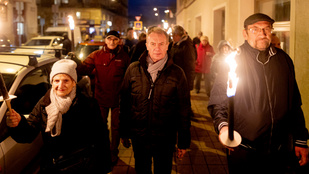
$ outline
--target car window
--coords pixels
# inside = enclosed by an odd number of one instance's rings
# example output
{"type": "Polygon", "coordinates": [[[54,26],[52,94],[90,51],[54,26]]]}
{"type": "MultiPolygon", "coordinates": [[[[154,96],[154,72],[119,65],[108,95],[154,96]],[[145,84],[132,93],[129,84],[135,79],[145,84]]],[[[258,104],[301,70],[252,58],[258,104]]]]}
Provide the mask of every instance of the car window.
{"type": "Polygon", "coordinates": [[[36,40],[32,40],[25,44],[25,46],[45,46],[50,44],[51,40],[52,39],[34,39],[36,40]]]}
{"type": "Polygon", "coordinates": [[[58,45],[62,43],[62,39],[58,38],[54,39],[52,44],[54,45],[58,45]]]}
{"type": "Polygon", "coordinates": [[[77,55],[79,59],[84,60],[88,55],[94,51],[101,49],[102,49],[103,46],[95,45],[79,45],[76,52],[77,52],[77,55]]]}
{"type": "Polygon", "coordinates": [[[44,96],[47,91],[50,87],[49,78],[49,74],[52,64],[41,67],[39,67],[27,74],[18,87],[15,93],[17,97],[16,99],[12,100],[12,108],[16,110],[19,113],[24,115],[28,115],[32,110],[41,97],[44,96]]]}

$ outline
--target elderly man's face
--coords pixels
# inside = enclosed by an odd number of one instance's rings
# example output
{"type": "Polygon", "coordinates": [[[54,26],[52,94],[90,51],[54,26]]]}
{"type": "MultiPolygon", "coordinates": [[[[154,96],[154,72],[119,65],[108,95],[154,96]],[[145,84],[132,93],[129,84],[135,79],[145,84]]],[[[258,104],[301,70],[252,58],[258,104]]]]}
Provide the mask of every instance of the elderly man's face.
{"type": "Polygon", "coordinates": [[[168,42],[166,37],[164,34],[152,33],[148,36],[146,44],[146,46],[151,59],[155,62],[156,62],[164,58],[167,53],[168,47],[168,42]]]}
{"type": "Polygon", "coordinates": [[[117,37],[113,36],[109,36],[109,37],[105,39],[105,41],[107,45],[108,48],[112,50],[116,48],[118,45],[120,41],[121,40],[117,37]]]}
{"type": "Polygon", "coordinates": [[[176,43],[181,40],[181,36],[177,35],[173,33],[172,36],[174,44],[175,43],[176,43]]]}
{"type": "Polygon", "coordinates": [[[243,35],[250,45],[252,47],[258,50],[263,51],[270,46],[271,40],[271,35],[272,27],[270,23],[266,21],[260,21],[248,26],[246,27],[248,28],[243,30],[243,35]]]}
{"type": "Polygon", "coordinates": [[[72,90],[75,85],[76,87],[76,84],[74,80],[72,80],[72,79],[69,75],[65,74],[58,74],[54,76],[52,80],[52,88],[56,94],[57,95],[61,97],[63,97],[69,94],[72,90]]]}

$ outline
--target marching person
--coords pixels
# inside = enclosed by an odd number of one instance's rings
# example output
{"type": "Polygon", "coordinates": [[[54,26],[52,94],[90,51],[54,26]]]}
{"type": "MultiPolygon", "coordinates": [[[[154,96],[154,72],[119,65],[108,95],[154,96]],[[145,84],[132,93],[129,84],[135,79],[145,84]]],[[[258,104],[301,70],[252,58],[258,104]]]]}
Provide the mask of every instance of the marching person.
{"type": "Polygon", "coordinates": [[[19,143],[31,143],[38,135],[40,131],[43,138],[42,159],[40,173],[46,174],[79,173],[95,173],[99,171],[102,173],[107,173],[111,171],[111,158],[109,146],[109,141],[107,127],[104,123],[100,113],[100,109],[96,101],[92,98],[88,98],[82,94],[76,85],[77,79],[76,64],[73,60],[64,59],[56,62],[53,66],[50,75],[50,80],[52,87],[39,101],[27,119],[12,109],[12,113],[7,112],[7,124],[10,134],[15,141],[19,143]]]}
{"type": "MultiPolygon", "coordinates": [[[[262,13],[257,13],[248,17],[244,22],[243,36],[246,42],[239,47],[239,54],[235,58],[237,65],[236,71],[239,81],[234,98],[234,129],[242,136],[242,142],[238,147],[234,148],[227,154],[229,170],[231,174],[238,173],[252,173],[256,174],[267,173],[295,173],[300,166],[304,166],[308,161],[308,149],[307,145],[308,131],[305,125],[300,93],[296,82],[293,62],[289,56],[283,50],[274,48],[271,44],[271,34],[273,27],[274,20],[262,13]]],[[[227,83],[228,68],[222,68],[217,77],[211,93],[208,109],[214,120],[214,126],[216,131],[220,134],[228,130],[229,125],[227,120],[228,114],[227,97],[226,93],[227,83]]]]}
{"type": "Polygon", "coordinates": [[[116,30],[112,30],[107,33],[107,37],[105,39],[105,45],[103,45],[102,49],[95,51],[88,55],[86,59],[82,63],[78,65],[77,69],[78,75],[91,75],[94,71],[95,85],[94,96],[97,100],[99,104],[104,122],[107,124],[108,115],[111,109],[111,144],[112,164],[115,165],[117,164],[119,151],[118,147],[120,143],[119,130],[119,93],[122,81],[126,70],[130,63],[130,59],[127,53],[123,49],[122,45],[119,45],[120,39],[120,35],[116,30]]]}
{"type": "Polygon", "coordinates": [[[133,62],[127,69],[121,90],[120,111],[120,126],[121,136],[126,143],[129,138],[132,140],[135,162],[136,174],[147,174],[151,173],[152,157],[154,164],[154,173],[159,174],[170,174],[172,169],[172,160],[176,142],[177,144],[177,154],[179,158],[183,157],[187,149],[190,145],[190,113],[191,108],[189,88],[183,70],[178,66],[173,63],[173,59],[169,57],[167,53],[169,36],[162,28],[155,27],[147,31],[146,46],[148,51],[144,52],[138,61],[133,62]]]}
{"type": "Polygon", "coordinates": [[[200,91],[200,85],[202,77],[203,74],[204,76],[205,91],[208,97],[210,96],[211,86],[211,76],[210,69],[212,61],[212,57],[213,57],[215,53],[212,46],[209,43],[208,37],[206,36],[201,36],[200,39],[201,42],[200,43],[197,47],[197,59],[195,65],[196,78],[195,85],[196,93],[199,93],[200,91]]]}

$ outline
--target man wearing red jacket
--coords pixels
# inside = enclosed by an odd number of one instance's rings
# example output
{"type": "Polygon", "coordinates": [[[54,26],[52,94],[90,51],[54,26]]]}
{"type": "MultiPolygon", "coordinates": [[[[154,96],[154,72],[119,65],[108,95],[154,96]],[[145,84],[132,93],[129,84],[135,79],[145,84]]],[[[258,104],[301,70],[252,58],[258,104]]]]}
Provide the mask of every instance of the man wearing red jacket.
{"type": "Polygon", "coordinates": [[[110,108],[111,110],[111,145],[112,161],[114,165],[117,163],[119,150],[118,149],[119,143],[120,141],[118,127],[119,129],[119,92],[122,81],[126,70],[130,63],[130,59],[127,53],[123,49],[123,47],[119,45],[120,37],[119,32],[112,30],[107,35],[105,41],[106,45],[103,46],[102,49],[95,51],[88,55],[88,56],[77,69],[79,75],[90,75],[93,71],[95,74],[95,87],[94,96],[97,100],[100,106],[102,117],[107,124],[107,119],[110,108]]]}

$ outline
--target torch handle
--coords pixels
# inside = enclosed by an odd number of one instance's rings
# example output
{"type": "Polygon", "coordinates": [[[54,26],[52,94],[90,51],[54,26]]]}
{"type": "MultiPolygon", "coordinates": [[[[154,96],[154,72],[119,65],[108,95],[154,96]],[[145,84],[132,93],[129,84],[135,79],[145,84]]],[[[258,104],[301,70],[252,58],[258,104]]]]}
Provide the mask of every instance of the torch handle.
{"type": "Polygon", "coordinates": [[[234,140],[234,96],[232,96],[228,98],[229,109],[228,122],[229,120],[228,127],[228,136],[230,140],[234,140]]]}
{"type": "Polygon", "coordinates": [[[11,100],[5,100],[7,107],[8,108],[10,113],[12,113],[11,102],[11,100]]]}

